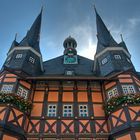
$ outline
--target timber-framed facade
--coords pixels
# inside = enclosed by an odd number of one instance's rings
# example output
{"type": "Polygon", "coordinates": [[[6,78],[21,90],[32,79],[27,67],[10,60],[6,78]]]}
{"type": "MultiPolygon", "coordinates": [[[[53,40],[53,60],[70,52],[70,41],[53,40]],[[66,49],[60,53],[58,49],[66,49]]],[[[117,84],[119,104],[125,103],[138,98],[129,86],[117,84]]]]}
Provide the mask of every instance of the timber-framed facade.
{"type": "Polygon", "coordinates": [[[64,48],[64,55],[43,62],[39,44],[39,37],[41,25],[42,10],[26,35],[21,42],[13,41],[6,60],[0,72],[0,139],[3,140],[80,140],[140,140],[140,73],[136,71],[131,61],[130,54],[123,40],[119,43],[116,42],[108,30],[98,13],[96,9],[95,10],[97,23],[97,34],[98,40],[97,49],[94,61],[78,55],[76,50],[77,44],[76,40],[70,36],[66,38],[63,44],[64,48]]]}

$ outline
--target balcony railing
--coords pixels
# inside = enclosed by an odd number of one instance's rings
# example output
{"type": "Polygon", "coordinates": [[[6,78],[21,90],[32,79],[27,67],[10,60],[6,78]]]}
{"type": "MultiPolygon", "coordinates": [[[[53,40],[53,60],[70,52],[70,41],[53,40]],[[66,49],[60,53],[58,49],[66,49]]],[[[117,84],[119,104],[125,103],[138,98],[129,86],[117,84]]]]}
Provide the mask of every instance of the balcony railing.
{"type": "Polygon", "coordinates": [[[140,93],[136,93],[138,94],[133,94],[121,95],[116,97],[112,97],[112,98],[108,100],[104,107],[105,109],[106,114],[108,115],[117,110],[120,106],[133,105],[140,105],[140,93]]]}
{"type": "Polygon", "coordinates": [[[29,113],[30,112],[32,108],[32,104],[31,101],[28,100],[23,98],[24,97],[21,97],[13,93],[4,93],[0,92],[0,104],[11,104],[16,107],[20,109],[18,110],[24,111],[22,112],[29,113]]]}

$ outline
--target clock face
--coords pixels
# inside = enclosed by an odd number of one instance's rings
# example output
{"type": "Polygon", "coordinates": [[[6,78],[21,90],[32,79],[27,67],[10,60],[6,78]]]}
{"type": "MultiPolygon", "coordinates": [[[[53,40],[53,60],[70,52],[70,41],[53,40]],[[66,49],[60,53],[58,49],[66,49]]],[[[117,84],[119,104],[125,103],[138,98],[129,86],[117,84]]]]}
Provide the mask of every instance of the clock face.
{"type": "Polygon", "coordinates": [[[64,64],[77,64],[77,56],[64,56],[64,64]]]}

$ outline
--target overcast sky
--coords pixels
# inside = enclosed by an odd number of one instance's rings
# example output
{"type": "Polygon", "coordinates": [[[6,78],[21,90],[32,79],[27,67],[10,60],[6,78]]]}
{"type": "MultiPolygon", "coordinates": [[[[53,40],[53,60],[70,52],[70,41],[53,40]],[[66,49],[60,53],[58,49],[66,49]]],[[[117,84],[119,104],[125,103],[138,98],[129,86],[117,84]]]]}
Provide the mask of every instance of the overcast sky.
{"type": "Polygon", "coordinates": [[[121,41],[120,34],[122,34],[128,48],[132,56],[132,61],[137,71],[140,71],[140,24],[140,0],[0,0],[0,53],[1,57],[0,62],[0,68],[4,62],[6,58],[6,54],[8,51],[16,33],[18,33],[17,37],[17,41],[21,41],[39,13],[42,6],[44,6],[42,22],[41,35],[41,39],[40,46],[44,61],[55,57],[63,54],[63,41],[70,35],[76,39],[78,45],[77,48],[78,54],[94,60],[94,54],[96,50],[97,39],[96,36],[96,28],[95,13],[92,5],[95,4],[98,12],[107,26],[113,36],[118,43],[121,41]]]}

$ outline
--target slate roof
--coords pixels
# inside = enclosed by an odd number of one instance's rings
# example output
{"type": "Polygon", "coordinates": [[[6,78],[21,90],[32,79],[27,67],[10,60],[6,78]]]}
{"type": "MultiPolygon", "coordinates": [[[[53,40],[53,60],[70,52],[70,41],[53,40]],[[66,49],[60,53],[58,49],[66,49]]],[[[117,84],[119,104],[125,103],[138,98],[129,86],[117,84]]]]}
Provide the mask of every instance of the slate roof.
{"type": "Polygon", "coordinates": [[[117,43],[112,36],[108,30],[106,26],[98,13],[95,7],[96,19],[97,31],[97,35],[98,41],[96,54],[100,52],[106,47],[111,47],[115,46],[114,47],[118,45],[117,43]]]}
{"type": "Polygon", "coordinates": [[[40,13],[34,22],[30,29],[27,33],[27,34],[19,44],[19,46],[29,46],[33,47],[36,51],[40,53],[40,49],[39,45],[40,35],[41,26],[42,14],[42,9],[40,13]]]}
{"type": "MultiPolygon", "coordinates": [[[[62,55],[60,56],[47,61],[43,62],[43,66],[44,70],[41,75],[37,73],[37,76],[43,76],[40,78],[47,76],[64,76],[66,73],[66,71],[73,71],[75,76],[96,76],[100,75],[100,72],[104,72],[103,73],[107,71],[111,65],[105,68],[99,68],[99,63],[96,63],[96,67],[97,67],[96,71],[97,72],[93,71],[94,65],[94,61],[84,57],[77,55],[78,57],[78,64],[63,64],[64,56],[65,55],[62,55]]],[[[114,39],[107,28],[100,16],[95,9],[96,17],[97,29],[97,33],[98,41],[96,54],[100,52],[107,47],[120,47],[124,48],[127,52],[129,52],[124,41],[123,40],[118,44],[114,39]]],[[[40,33],[41,25],[42,13],[42,9],[40,13],[38,16],[31,27],[27,34],[19,44],[16,40],[16,38],[13,42],[10,49],[11,50],[15,47],[23,47],[30,46],[39,53],[41,54],[39,45],[40,33]]],[[[77,44],[74,38],[68,37],[64,42],[64,46],[66,49],[66,42],[74,42],[75,45],[74,48],[78,45],[77,44]]],[[[40,67],[38,63],[37,63],[34,68],[36,68],[40,67]]],[[[117,65],[116,65],[117,68],[119,66],[117,65]]],[[[140,76],[140,73],[137,74],[140,76]]],[[[113,66],[114,67],[116,66],[115,65],[113,66]]],[[[111,71],[107,72],[110,73],[110,72],[111,71]]],[[[42,65],[42,60],[41,63],[42,65]]]]}
{"type": "Polygon", "coordinates": [[[137,74],[139,77],[140,79],[140,72],[137,72],[137,74]]]}
{"type": "Polygon", "coordinates": [[[122,47],[129,53],[129,52],[126,45],[124,41],[123,41],[119,43],[119,46],[122,47]]]}
{"type": "Polygon", "coordinates": [[[19,45],[19,44],[15,39],[12,43],[12,44],[8,52],[8,53],[15,47],[19,45]]]}
{"type": "Polygon", "coordinates": [[[82,75],[80,76],[84,75],[87,76],[85,75],[89,76],[87,75],[94,75],[93,70],[92,72],[93,68],[94,61],[84,57],[78,55],[77,58],[78,56],[78,64],[63,64],[63,55],[60,56],[50,60],[46,61],[43,63],[44,69],[45,70],[42,76],[57,75],[65,75],[65,73],[67,70],[70,71],[74,71],[74,74],[78,76],[78,75],[82,75]]]}

